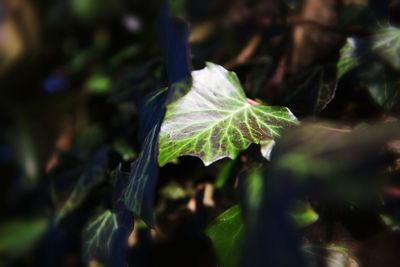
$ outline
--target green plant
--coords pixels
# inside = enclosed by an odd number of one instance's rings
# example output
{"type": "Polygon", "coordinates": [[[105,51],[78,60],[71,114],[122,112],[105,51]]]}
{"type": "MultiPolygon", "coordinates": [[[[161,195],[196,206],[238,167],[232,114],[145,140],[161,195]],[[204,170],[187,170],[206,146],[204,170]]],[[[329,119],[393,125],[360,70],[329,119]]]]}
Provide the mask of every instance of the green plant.
{"type": "MultiPolygon", "coordinates": [[[[5,89],[0,92],[0,108],[6,119],[0,138],[0,165],[6,169],[0,189],[0,213],[5,215],[0,227],[0,266],[54,266],[92,264],[96,266],[159,266],[163,265],[224,267],[305,266],[397,266],[400,195],[399,183],[400,133],[399,114],[400,34],[395,1],[276,1],[259,1],[211,4],[206,1],[179,1],[171,4],[171,13],[191,22],[191,30],[185,20],[173,18],[167,5],[151,0],[141,3],[120,0],[116,5],[108,1],[87,1],[69,1],[67,13],[61,3],[42,3],[36,7],[43,16],[37,23],[43,33],[42,48],[32,48],[32,58],[4,51],[5,60],[0,62],[0,82],[5,89]],[[158,42],[151,26],[157,20],[158,42]]],[[[33,26],[18,34],[28,40],[34,36],[33,26]]],[[[14,18],[22,28],[25,23],[14,18]]]]}

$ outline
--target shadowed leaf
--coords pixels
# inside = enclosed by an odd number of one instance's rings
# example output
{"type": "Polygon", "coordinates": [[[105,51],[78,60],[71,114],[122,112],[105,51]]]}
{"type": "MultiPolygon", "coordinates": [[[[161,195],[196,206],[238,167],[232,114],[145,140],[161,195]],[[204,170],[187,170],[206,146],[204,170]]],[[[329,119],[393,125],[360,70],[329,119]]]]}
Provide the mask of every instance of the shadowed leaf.
{"type": "Polygon", "coordinates": [[[136,215],[143,219],[149,226],[153,226],[153,218],[152,211],[154,196],[154,192],[157,180],[157,166],[158,138],[160,126],[164,116],[166,103],[168,99],[172,99],[175,93],[175,85],[183,81],[188,78],[191,70],[188,57],[188,46],[187,42],[188,34],[187,27],[184,23],[174,20],[170,17],[167,3],[165,3],[161,9],[160,20],[160,41],[166,62],[168,77],[168,88],[158,91],[149,98],[142,113],[141,122],[140,138],[142,142],[142,150],[137,159],[132,163],[129,177],[129,181],[123,194],[123,200],[126,206],[136,215]]]}
{"type": "Polygon", "coordinates": [[[153,204],[153,198],[157,177],[157,141],[159,129],[159,125],[155,125],[146,138],[143,145],[143,149],[138,158],[132,163],[129,178],[129,182],[124,193],[124,202],[129,209],[144,220],[148,224],[152,226],[153,222],[152,208],[153,204]]]}
{"type": "Polygon", "coordinates": [[[97,150],[92,158],[85,167],[83,171],[80,175],[75,185],[60,209],[57,213],[56,222],[59,222],[64,216],[77,208],[86,198],[93,188],[100,184],[105,180],[106,176],[107,159],[109,150],[105,147],[104,147],[97,150]]]}
{"type": "Polygon", "coordinates": [[[117,230],[118,226],[116,215],[109,210],[106,210],[93,218],[86,226],[83,232],[83,238],[84,244],[83,249],[84,257],[87,259],[98,257],[110,256],[109,253],[111,249],[113,236],[114,232],[117,230]]]}
{"type": "Polygon", "coordinates": [[[349,38],[341,50],[341,55],[337,65],[338,79],[342,78],[351,71],[353,80],[358,84],[367,88],[371,96],[379,105],[388,110],[394,107],[398,100],[399,83],[396,72],[383,63],[382,59],[397,69],[400,67],[400,55],[397,55],[400,45],[400,35],[396,36],[400,30],[387,29],[385,28],[378,31],[371,39],[349,38]],[[390,32],[395,31],[395,33],[390,32]]]}

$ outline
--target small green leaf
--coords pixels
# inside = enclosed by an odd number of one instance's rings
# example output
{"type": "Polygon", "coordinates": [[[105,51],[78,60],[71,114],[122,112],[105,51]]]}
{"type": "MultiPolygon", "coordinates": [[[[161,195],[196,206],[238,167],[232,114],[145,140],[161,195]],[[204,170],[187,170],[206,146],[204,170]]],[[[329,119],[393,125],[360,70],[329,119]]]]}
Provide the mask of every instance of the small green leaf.
{"type": "Polygon", "coordinates": [[[0,226],[0,255],[6,255],[10,257],[18,257],[29,251],[41,237],[47,228],[48,224],[47,220],[43,219],[30,219],[26,220],[14,220],[2,223],[0,226]]]}
{"type": "Polygon", "coordinates": [[[89,260],[89,259],[97,257],[104,257],[108,255],[111,250],[112,242],[114,233],[118,228],[118,223],[116,214],[108,210],[106,210],[93,218],[86,226],[82,233],[83,241],[83,249],[84,257],[89,260]]]}
{"type": "Polygon", "coordinates": [[[297,202],[295,206],[292,209],[290,213],[292,216],[298,227],[305,227],[313,223],[318,220],[319,216],[311,206],[309,203],[305,202],[297,202]]]}
{"type": "Polygon", "coordinates": [[[211,240],[213,244],[214,250],[219,261],[220,267],[231,267],[238,266],[239,261],[241,252],[242,242],[244,237],[244,233],[243,224],[241,216],[241,210],[238,204],[224,212],[215,219],[206,230],[206,234],[211,240]]]}
{"type": "Polygon", "coordinates": [[[351,70],[360,64],[357,56],[355,54],[355,40],[352,38],[348,38],[345,45],[341,48],[340,53],[340,58],[337,64],[337,78],[340,79],[351,70]]]}
{"type": "Polygon", "coordinates": [[[111,80],[109,76],[107,74],[99,72],[96,72],[90,76],[86,82],[85,86],[88,91],[92,93],[101,94],[103,94],[109,92],[111,88],[111,80]]]}
{"type": "Polygon", "coordinates": [[[279,136],[282,130],[297,123],[297,120],[288,108],[265,106],[247,98],[235,73],[229,72],[222,67],[209,62],[204,69],[192,72],[192,86],[186,95],[169,105],[161,129],[159,140],[159,153],[158,162],[162,166],[180,156],[187,155],[200,157],[206,166],[222,158],[227,157],[234,159],[241,151],[246,149],[252,142],[257,144],[271,140],[279,136]]]}

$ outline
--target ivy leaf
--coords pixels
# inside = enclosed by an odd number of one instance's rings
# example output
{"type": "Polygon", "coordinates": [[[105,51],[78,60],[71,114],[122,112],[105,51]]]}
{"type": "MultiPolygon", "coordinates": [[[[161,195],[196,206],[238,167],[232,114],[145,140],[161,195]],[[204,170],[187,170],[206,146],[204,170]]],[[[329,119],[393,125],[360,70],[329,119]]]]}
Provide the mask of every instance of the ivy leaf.
{"type": "Polygon", "coordinates": [[[132,212],[127,209],[121,197],[123,191],[127,184],[127,176],[121,170],[121,165],[116,170],[112,172],[113,191],[112,196],[112,208],[101,212],[92,217],[86,225],[82,233],[83,247],[83,255],[86,260],[96,259],[106,263],[107,266],[114,267],[127,265],[128,238],[134,227],[134,220],[132,212]]]}
{"type": "Polygon", "coordinates": [[[372,50],[375,52],[395,69],[400,71],[400,29],[396,27],[390,26],[385,27],[380,27],[374,35],[373,38],[372,50]]]}
{"type": "Polygon", "coordinates": [[[293,77],[289,84],[294,89],[292,93],[288,95],[288,101],[294,104],[300,104],[300,107],[309,113],[314,114],[318,113],[324,109],[333,99],[335,95],[337,86],[336,66],[332,64],[325,64],[316,66],[301,72],[300,74],[293,77]]]}
{"type": "Polygon", "coordinates": [[[337,78],[340,79],[351,70],[359,65],[359,61],[357,55],[356,57],[355,52],[356,40],[353,38],[348,38],[346,41],[345,45],[341,48],[340,53],[340,58],[337,64],[337,78]]]}
{"type": "MultiPolygon", "coordinates": [[[[263,244],[271,248],[268,242],[277,246],[280,242],[284,251],[292,255],[296,255],[296,248],[290,247],[295,241],[294,236],[289,235],[293,230],[286,220],[287,219],[299,228],[305,227],[315,222],[319,217],[307,202],[296,201],[294,204],[279,206],[283,202],[292,201],[290,196],[288,200],[285,192],[279,197],[279,201],[266,209],[271,216],[264,217],[263,214],[259,214],[259,209],[266,203],[262,203],[265,194],[272,195],[272,192],[265,192],[265,179],[262,172],[262,168],[253,168],[239,177],[239,187],[241,190],[241,205],[234,206],[223,213],[219,216],[207,227],[206,232],[207,236],[211,239],[215,252],[221,266],[226,267],[237,266],[245,238],[253,240],[252,232],[258,236],[262,233],[267,235],[271,240],[263,244]],[[268,218],[267,223],[258,224],[260,218],[264,220],[268,218]],[[244,229],[251,230],[247,233],[244,229]],[[268,223],[271,227],[266,228],[268,223]]],[[[276,255],[270,255],[268,259],[275,263],[278,263],[276,255]]],[[[260,253],[266,256],[265,251],[259,250],[257,251],[252,251],[256,254],[260,253]]],[[[268,202],[273,201],[278,201],[275,199],[269,199],[268,202]]],[[[245,257],[244,262],[249,261],[245,257]]],[[[302,266],[299,262],[296,266],[302,266]]]]}
{"type": "Polygon", "coordinates": [[[65,201],[61,207],[57,212],[55,221],[58,222],[66,215],[73,211],[82,204],[90,193],[92,189],[99,185],[105,180],[106,176],[106,170],[109,150],[108,147],[100,147],[94,154],[90,160],[86,165],[83,170],[65,201]]]}
{"type": "Polygon", "coordinates": [[[400,84],[396,74],[391,72],[385,68],[383,64],[377,62],[373,62],[367,67],[361,69],[358,74],[358,78],[360,79],[360,84],[366,86],[371,96],[375,101],[377,103],[385,109],[388,110],[394,107],[398,101],[400,84]]]}
{"type": "Polygon", "coordinates": [[[239,205],[235,205],[220,215],[210,224],[206,230],[206,234],[211,240],[218,260],[221,267],[231,267],[238,266],[241,251],[242,243],[244,236],[243,224],[241,216],[241,210],[239,205]]]}
{"type": "Polygon", "coordinates": [[[160,126],[164,116],[166,103],[170,99],[174,97],[177,84],[182,82],[188,78],[190,73],[191,68],[188,57],[188,32],[187,27],[184,23],[172,19],[169,14],[169,9],[166,1],[161,10],[160,17],[160,27],[161,25],[160,37],[161,47],[163,51],[167,67],[168,87],[157,92],[148,99],[144,108],[145,112],[142,113],[141,122],[140,139],[143,140],[142,145],[142,150],[137,159],[131,165],[128,183],[123,194],[123,201],[127,208],[142,219],[150,226],[154,226],[152,211],[155,187],[157,180],[157,164],[158,142],[160,126]]]}
{"type": "MultiPolygon", "coordinates": [[[[221,267],[232,267],[237,266],[240,261],[241,251],[244,239],[245,232],[244,229],[244,223],[242,219],[242,212],[239,205],[235,205],[221,214],[207,227],[206,232],[207,236],[212,240],[213,247],[221,267]]],[[[300,201],[296,207],[290,212],[298,227],[304,227],[310,225],[318,219],[318,216],[309,205],[301,202],[300,201]]]]}
{"type": "Polygon", "coordinates": [[[110,211],[111,210],[107,210],[93,217],[86,226],[83,231],[82,235],[83,245],[83,249],[84,257],[88,260],[94,258],[98,258],[102,259],[108,256],[112,246],[113,238],[115,232],[118,228],[117,215],[110,211]]]}
{"type": "Polygon", "coordinates": [[[159,153],[158,162],[162,166],[180,156],[187,155],[200,157],[206,166],[224,157],[235,158],[239,152],[247,148],[252,143],[258,144],[278,137],[282,130],[297,123],[295,116],[286,107],[274,107],[262,105],[252,100],[247,99],[235,73],[229,72],[222,67],[208,62],[204,69],[192,72],[192,84],[188,93],[168,106],[165,118],[161,128],[159,140],[159,153]]]}
{"type": "Polygon", "coordinates": [[[396,54],[398,49],[400,49],[400,35],[391,39],[387,36],[385,41],[382,35],[390,35],[386,31],[400,31],[400,30],[381,30],[373,36],[371,40],[365,39],[348,38],[346,45],[341,50],[341,54],[340,59],[337,64],[338,79],[340,79],[352,70],[352,79],[357,84],[367,88],[371,96],[379,105],[388,110],[394,107],[398,101],[399,93],[398,95],[399,82],[397,78],[397,74],[394,70],[389,68],[381,59],[392,65],[392,69],[400,67],[400,55],[396,54]]]}
{"type": "Polygon", "coordinates": [[[153,217],[152,212],[153,200],[153,196],[156,184],[157,172],[157,141],[159,129],[159,125],[155,125],[148,134],[143,144],[143,149],[138,158],[132,163],[129,178],[129,182],[125,190],[123,197],[125,205],[136,215],[142,218],[148,225],[153,226],[153,217]]]}

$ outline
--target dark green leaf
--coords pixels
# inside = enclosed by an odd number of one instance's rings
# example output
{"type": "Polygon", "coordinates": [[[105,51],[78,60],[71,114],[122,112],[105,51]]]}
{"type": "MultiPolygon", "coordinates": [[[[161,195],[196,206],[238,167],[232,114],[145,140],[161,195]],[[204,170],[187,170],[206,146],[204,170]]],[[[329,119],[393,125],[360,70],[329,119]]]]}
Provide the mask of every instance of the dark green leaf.
{"type": "Polygon", "coordinates": [[[372,97],[379,105],[388,110],[395,106],[396,103],[398,103],[398,99],[400,86],[400,81],[396,74],[389,72],[385,67],[385,66],[379,63],[373,63],[367,67],[360,70],[358,74],[358,78],[360,79],[360,84],[361,84],[367,87],[372,97]]]}
{"type": "Polygon", "coordinates": [[[336,67],[332,64],[327,64],[325,65],[317,66],[307,70],[294,77],[290,83],[290,86],[294,88],[293,93],[288,96],[290,102],[297,103],[310,114],[315,114],[321,111],[331,102],[335,95],[337,86],[336,67]]]}
{"type": "Polygon", "coordinates": [[[132,163],[129,178],[129,182],[124,193],[124,201],[126,206],[136,215],[143,219],[148,224],[152,226],[153,224],[153,216],[152,212],[153,204],[153,198],[157,177],[157,141],[159,129],[159,125],[155,125],[146,138],[143,144],[143,149],[138,158],[132,163]]]}
{"type": "Polygon", "coordinates": [[[86,198],[94,187],[95,187],[104,181],[106,177],[106,172],[108,153],[109,149],[104,147],[95,152],[94,156],[92,158],[85,167],[83,171],[80,175],[76,183],[63,204],[57,213],[56,218],[56,222],[59,222],[64,216],[77,208],[86,198]]]}
{"type": "Polygon", "coordinates": [[[398,101],[399,81],[396,73],[383,64],[380,58],[391,61],[394,67],[400,64],[400,56],[396,55],[396,36],[392,37],[389,36],[391,31],[398,31],[396,30],[384,29],[373,36],[372,41],[361,39],[348,39],[346,44],[341,51],[341,57],[337,64],[338,74],[338,79],[340,79],[345,75],[351,71],[353,80],[358,84],[366,87],[374,100],[381,106],[386,109],[392,109],[398,101]],[[386,39],[382,37],[381,35],[385,35],[386,39]]]}
{"type": "Polygon", "coordinates": [[[132,163],[128,184],[123,195],[123,199],[125,204],[133,213],[141,218],[150,226],[154,225],[152,212],[154,196],[154,192],[157,180],[157,169],[158,139],[160,127],[164,116],[167,101],[173,98],[177,84],[182,82],[189,78],[191,69],[188,56],[188,46],[187,42],[188,34],[187,28],[185,24],[181,22],[172,20],[169,14],[168,4],[165,2],[161,10],[160,19],[161,25],[160,39],[166,62],[169,85],[168,90],[164,89],[153,94],[147,102],[144,108],[145,112],[141,120],[142,121],[140,138],[142,141],[142,150],[135,162],[132,163]]]}

